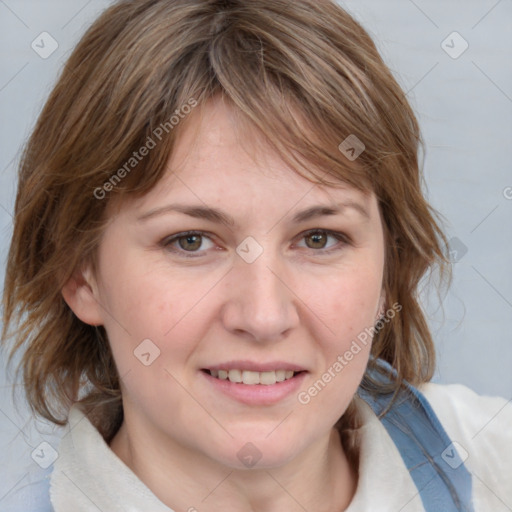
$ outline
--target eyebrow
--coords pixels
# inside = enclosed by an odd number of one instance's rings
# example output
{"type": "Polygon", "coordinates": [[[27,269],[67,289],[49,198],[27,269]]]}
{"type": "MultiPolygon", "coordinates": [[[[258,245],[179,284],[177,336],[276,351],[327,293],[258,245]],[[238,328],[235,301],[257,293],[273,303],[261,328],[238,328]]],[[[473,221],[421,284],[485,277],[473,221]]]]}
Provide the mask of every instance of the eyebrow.
{"type": "MultiPolygon", "coordinates": [[[[199,206],[176,204],[172,204],[150,210],[136,219],[140,222],[162,215],[174,212],[182,213],[192,217],[209,221],[229,227],[237,226],[235,220],[228,214],[216,208],[199,206]]],[[[310,207],[295,214],[292,219],[292,223],[299,223],[323,216],[332,216],[337,215],[348,209],[354,210],[366,219],[371,218],[366,208],[358,202],[352,201],[345,201],[332,206],[319,205],[310,207]]]]}

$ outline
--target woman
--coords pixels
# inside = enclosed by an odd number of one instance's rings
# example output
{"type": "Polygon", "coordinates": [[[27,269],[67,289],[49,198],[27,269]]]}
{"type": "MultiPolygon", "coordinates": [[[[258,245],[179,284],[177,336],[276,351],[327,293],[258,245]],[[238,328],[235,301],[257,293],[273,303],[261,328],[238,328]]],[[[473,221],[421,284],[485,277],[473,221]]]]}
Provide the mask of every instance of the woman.
{"type": "Polygon", "coordinates": [[[505,454],[512,441],[506,428],[512,419],[512,407],[501,399],[480,398],[465,387],[428,384],[434,369],[434,346],[416,294],[420,278],[436,266],[445,270],[444,237],[422,193],[417,151],[421,141],[417,122],[403,94],[363,28],[332,1],[260,1],[140,0],[117,2],[94,23],[70,57],[27,146],[22,162],[4,296],[5,332],[18,324],[13,351],[25,349],[21,365],[29,402],[37,414],[68,427],[44,486],[37,490],[39,510],[113,510],[190,511],[493,510],[512,506],[512,461],[505,454]]]}

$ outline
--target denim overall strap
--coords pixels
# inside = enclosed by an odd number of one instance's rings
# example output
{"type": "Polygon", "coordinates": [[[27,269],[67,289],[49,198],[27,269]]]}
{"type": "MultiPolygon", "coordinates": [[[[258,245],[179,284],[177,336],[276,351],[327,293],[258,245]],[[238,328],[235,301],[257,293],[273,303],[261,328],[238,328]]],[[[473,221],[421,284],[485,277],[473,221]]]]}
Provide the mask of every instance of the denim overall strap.
{"type": "MultiPolygon", "coordinates": [[[[471,475],[466,468],[432,408],[422,393],[407,383],[404,390],[400,392],[394,405],[380,420],[395,444],[419,492],[426,512],[474,512],[472,501],[472,482],[471,475]]],[[[385,409],[391,400],[392,394],[373,394],[362,385],[358,389],[359,396],[370,406],[378,417],[385,409]]],[[[375,370],[369,372],[374,381],[389,382],[389,378],[375,370]]],[[[389,374],[397,374],[388,363],[377,359],[377,364],[389,374]]]]}

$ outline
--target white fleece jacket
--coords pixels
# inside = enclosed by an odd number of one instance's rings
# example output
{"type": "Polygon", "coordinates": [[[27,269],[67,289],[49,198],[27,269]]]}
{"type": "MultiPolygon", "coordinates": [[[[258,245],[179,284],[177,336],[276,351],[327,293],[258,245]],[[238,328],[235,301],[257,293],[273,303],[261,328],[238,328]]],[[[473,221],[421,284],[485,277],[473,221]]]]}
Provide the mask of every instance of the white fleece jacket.
{"type": "MultiPolygon", "coordinates": [[[[481,397],[462,385],[439,385],[430,383],[419,387],[433,408],[451,440],[458,442],[457,449],[466,466],[473,478],[473,496],[475,512],[512,512],[512,402],[501,398],[481,397]]],[[[112,451],[82,412],[75,405],[70,412],[69,433],[63,437],[51,477],[50,497],[54,512],[175,512],[160,501],[112,451]]],[[[363,422],[362,427],[353,433],[360,447],[359,481],[356,493],[347,512],[425,512],[420,495],[403,462],[400,454],[384,427],[364,400],[357,399],[357,409],[363,422]]],[[[47,511],[47,508],[26,508],[24,512],[47,511]]],[[[200,512],[200,504],[191,503],[190,508],[195,507],[200,512]]]]}

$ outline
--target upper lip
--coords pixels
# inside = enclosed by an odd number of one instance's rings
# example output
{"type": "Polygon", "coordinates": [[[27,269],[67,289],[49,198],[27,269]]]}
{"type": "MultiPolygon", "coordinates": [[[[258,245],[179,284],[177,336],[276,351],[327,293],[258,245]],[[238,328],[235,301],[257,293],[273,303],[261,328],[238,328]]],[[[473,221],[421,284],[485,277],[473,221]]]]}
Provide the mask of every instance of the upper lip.
{"type": "Polygon", "coordinates": [[[210,366],[203,369],[212,370],[230,370],[235,369],[245,371],[263,372],[267,371],[284,370],[297,372],[306,371],[306,369],[299,365],[293,363],[281,361],[274,361],[262,363],[246,360],[236,360],[210,366]]]}

